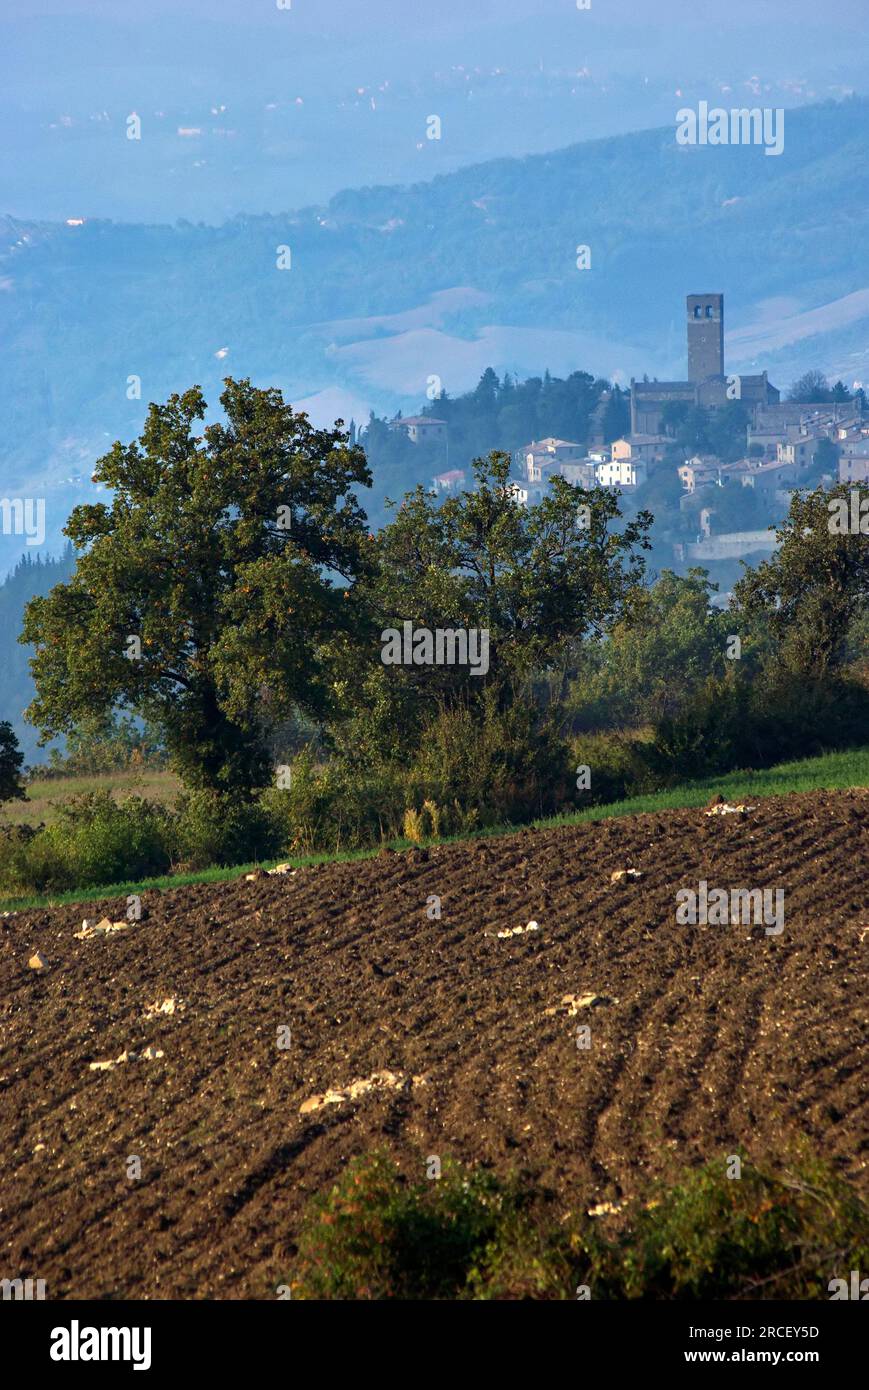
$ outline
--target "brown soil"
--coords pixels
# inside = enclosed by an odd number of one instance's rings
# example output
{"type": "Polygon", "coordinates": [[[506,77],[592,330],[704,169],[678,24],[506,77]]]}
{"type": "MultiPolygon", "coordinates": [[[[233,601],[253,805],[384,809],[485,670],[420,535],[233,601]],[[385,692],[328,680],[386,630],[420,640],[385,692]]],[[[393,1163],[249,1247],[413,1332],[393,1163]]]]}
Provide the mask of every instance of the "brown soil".
{"type": "Polygon", "coordinates": [[[869,832],[869,792],[857,791],[767,799],[745,817],[667,812],[300,870],[294,877],[187,887],[145,897],[149,918],[109,937],[76,940],[82,917],[123,917],[122,901],[25,912],[0,925],[0,1230],[0,1277],[44,1277],[51,1297],[269,1297],[291,1271],[300,1210],[355,1155],[386,1147],[417,1177],[428,1155],[452,1156],[524,1178],[554,1194],[557,1216],[641,1191],[651,1178],[736,1150],[780,1162],[806,1142],[868,1193],[866,1091],[859,1064],[866,1038],[865,960],[869,939],[864,870],[869,832]],[[751,926],[682,926],[675,923],[675,892],[704,878],[711,886],[785,889],[785,928],[778,938],[751,926]],[[384,1070],[418,1079],[401,1090],[386,1086],[300,1116],[303,1101],[384,1070]],[[600,995],[607,1002],[549,1014],[566,995],[600,995]],[[92,1072],[88,1064],[148,1048],[163,1052],[92,1072]],[[496,933],[533,920],[540,929],[502,940],[496,933]],[[172,996],[184,1009],[147,1015],[147,1007],[172,996]],[[577,1048],[576,1027],[591,1025],[591,1049],[577,1048]],[[615,869],[639,869],[643,877],[612,884],[615,869]],[[441,920],[426,915],[429,895],[442,897],[441,920]],[[278,1029],[291,1026],[290,1049],[278,1048],[278,1029]],[[141,1179],[126,1176],[132,1155],[141,1158],[141,1179]],[[27,967],[37,949],[48,963],[42,972],[27,967]]]}

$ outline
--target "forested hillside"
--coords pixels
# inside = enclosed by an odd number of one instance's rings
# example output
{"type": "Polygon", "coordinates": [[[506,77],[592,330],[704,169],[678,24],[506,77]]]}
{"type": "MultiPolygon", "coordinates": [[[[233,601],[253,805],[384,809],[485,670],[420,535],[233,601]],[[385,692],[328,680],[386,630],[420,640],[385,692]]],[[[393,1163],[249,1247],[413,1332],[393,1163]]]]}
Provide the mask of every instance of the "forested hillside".
{"type": "Polygon", "coordinates": [[[28,667],[29,649],[18,643],[24,605],[34,596],[47,594],[53,586],[69,578],[74,568],[70,546],[59,559],[45,560],[25,555],[0,586],[0,720],[7,720],[12,724],[28,762],[43,761],[46,755],[44,750],[37,748],[37,731],[23,721],[22,713],[33,697],[33,687],[28,667]]]}

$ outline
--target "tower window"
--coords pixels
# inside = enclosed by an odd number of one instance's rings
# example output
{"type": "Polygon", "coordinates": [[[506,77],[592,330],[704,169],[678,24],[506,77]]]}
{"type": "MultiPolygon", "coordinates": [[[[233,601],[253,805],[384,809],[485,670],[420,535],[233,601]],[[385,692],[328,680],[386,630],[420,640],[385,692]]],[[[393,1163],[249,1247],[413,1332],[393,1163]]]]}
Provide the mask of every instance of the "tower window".
{"type": "Polygon", "coordinates": [[[698,305],[694,307],[694,315],[695,319],[699,319],[701,316],[701,307],[698,305]]]}
{"type": "Polygon", "coordinates": [[[705,310],[707,319],[711,319],[713,316],[713,308],[711,305],[707,305],[705,310]]]}

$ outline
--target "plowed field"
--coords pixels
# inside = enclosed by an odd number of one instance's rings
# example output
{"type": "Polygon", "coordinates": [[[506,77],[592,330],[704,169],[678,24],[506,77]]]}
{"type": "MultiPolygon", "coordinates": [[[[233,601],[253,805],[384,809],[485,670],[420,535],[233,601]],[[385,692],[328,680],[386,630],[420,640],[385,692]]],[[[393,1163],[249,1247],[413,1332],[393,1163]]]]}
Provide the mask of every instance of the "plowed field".
{"type": "Polygon", "coordinates": [[[299,870],[292,876],[186,887],[145,896],[146,918],[110,936],[76,940],[82,918],[123,918],[122,900],[20,913],[0,924],[0,1277],[43,1277],[53,1298],[269,1297],[292,1269],[294,1237],[305,1200],[330,1182],[352,1156],[385,1147],[416,1177],[434,1153],[518,1174],[554,1195],[559,1214],[636,1193],[653,1178],[736,1149],[779,1160],[805,1141],[868,1194],[866,1093],[869,792],[857,791],[770,798],[745,815],[710,817],[691,809],[546,830],[299,870]],[[760,925],[677,925],[676,892],[702,880],[714,887],[785,890],[784,931],[772,937],[760,925]],[[397,1082],[299,1114],[304,1101],[385,1071],[397,1082]],[[572,1016],[561,1001],[568,995],[599,997],[572,1016]],[[611,873],[628,866],[642,876],[614,885],[611,873]],[[533,920],[539,928],[507,938],[497,934],[533,920]],[[35,949],[46,958],[44,971],[27,968],[35,949]],[[577,1046],[580,1025],[589,1025],[588,1047],[577,1046]],[[110,1070],[90,1067],[132,1053],[110,1070]]]}

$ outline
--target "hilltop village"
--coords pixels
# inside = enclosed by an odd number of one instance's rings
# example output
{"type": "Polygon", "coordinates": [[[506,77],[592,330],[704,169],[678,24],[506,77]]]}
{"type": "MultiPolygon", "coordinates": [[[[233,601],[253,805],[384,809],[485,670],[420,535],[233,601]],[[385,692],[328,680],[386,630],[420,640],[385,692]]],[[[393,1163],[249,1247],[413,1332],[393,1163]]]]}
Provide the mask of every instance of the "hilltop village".
{"type": "MultiPolygon", "coordinates": [[[[859,484],[869,480],[869,413],[862,391],[850,392],[838,382],[831,390],[817,373],[801,380],[807,399],[785,399],[764,371],[758,375],[728,374],[724,354],[724,295],[713,293],[686,296],[687,377],[680,381],[632,380],[621,405],[628,428],[607,442],[606,416],[613,418],[613,391],[604,391],[590,415],[587,437],[582,441],[547,435],[512,450],[512,488],[519,503],[532,506],[543,497],[555,475],[582,486],[614,488],[643,507],[655,492],[655,514],[678,507],[685,524],[668,530],[668,542],[675,564],[760,558],[775,548],[773,521],[785,512],[794,489],[840,482],[859,484]],[[729,427],[728,447],[720,452],[690,446],[699,422],[712,418],[729,427]],[[753,518],[764,524],[743,524],[753,518]]],[[[451,425],[434,404],[430,413],[393,419],[388,426],[432,457],[449,458],[451,425]]],[[[432,491],[445,495],[461,491],[470,483],[467,467],[446,467],[429,478],[432,491]]]]}

